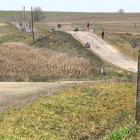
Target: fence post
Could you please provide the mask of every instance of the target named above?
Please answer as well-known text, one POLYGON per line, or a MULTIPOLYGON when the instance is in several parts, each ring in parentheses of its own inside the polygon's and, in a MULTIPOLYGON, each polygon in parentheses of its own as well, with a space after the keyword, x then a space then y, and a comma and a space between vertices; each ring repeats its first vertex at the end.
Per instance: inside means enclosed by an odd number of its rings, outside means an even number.
POLYGON ((139 49, 138 56, 138 67, 137 80, 137 90, 136 103, 136 120, 137 124, 140 124, 140 51, 139 49))

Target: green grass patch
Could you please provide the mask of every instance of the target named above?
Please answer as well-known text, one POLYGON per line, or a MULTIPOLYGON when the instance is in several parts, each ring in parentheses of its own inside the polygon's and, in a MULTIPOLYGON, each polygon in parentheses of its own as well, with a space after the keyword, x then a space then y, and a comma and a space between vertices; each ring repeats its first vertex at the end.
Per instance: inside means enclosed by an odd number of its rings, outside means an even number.
POLYGON ((0 37, 2 33, 3 34, 8 34, 16 31, 16 26, 15 28, 14 24, 7 22, 0 22, 0 37))
POLYGON ((30 105, 27 105, 19 109, 12 109, 0 115, 0 135, 3 137, 14 137, 11 139, 16 139, 16 137, 20 139, 31 139, 66 140, 73 140, 77 139, 81 140, 96 139, 103 139, 104 136, 110 140, 117 140, 114 138, 120 138, 120 140, 127 136, 128 138, 133 137, 135 133, 139 137, 139 128, 129 128, 129 126, 134 126, 135 114, 135 103, 136 83, 119 82, 99 82, 98 83, 82 85, 78 87, 71 88, 61 91, 54 95, 40 98, 30 105))
POLYGON ((14 42, 18 42, 31 43, 32 39, 31 41, 32 38, 31 33, 23 33, 25 34, 21 33, 13 33, 5 35, 0 38, 0 43, 2 44, 3 43, 14 42))
POLYGON ((130 132, 128 128, 126 129, 118 129, 111 133, 109 137, 104 139, 105 140, 122 140, 125 135, 128 134, 130 133, 128 132, 130 132))

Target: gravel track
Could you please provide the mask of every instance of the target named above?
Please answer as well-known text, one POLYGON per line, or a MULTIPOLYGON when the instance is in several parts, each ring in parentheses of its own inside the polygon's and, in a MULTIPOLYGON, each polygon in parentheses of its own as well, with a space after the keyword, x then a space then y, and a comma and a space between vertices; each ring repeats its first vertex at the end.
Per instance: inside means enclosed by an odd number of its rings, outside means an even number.
POLYGON ((13 108, 19 107, 22 105, 27 104, 25 103, 30 103, 36 99, 37 97, 45 95, 50 95, 60 90, 70 87, 74 87, 80 84, 85 83, 90 83, 93 81, 86 82, 82 81, 68 82, 64 81, 66 82, 0 82, 0 112, 2 112, 11 107, 15 107, 13 108))

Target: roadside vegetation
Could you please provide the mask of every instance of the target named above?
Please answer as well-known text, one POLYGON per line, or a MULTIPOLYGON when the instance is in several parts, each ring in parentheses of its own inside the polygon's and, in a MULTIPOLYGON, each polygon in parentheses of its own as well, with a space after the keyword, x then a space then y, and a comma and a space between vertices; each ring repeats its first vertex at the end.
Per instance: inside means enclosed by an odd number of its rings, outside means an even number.
POLYGON ((135 124, 135 107, 136 87, 136 83, 130 82, 95 82, 97 83, 83 85, 76 87, 67 89, 59 92, 54 95, 50 96, 42 97, 38 99, 30 105, 26 105, 18 109, 11 109, 0 115, 0 139, 9 139, 13 140, 18 139, 31 139, 66 140, 77 140, 75 139, 84 140, 94 139, 111 140, 116 140, 133 139, 138 140, 140 136, 140 127, 135 124))
MULTIPOLYGON (((135 111, 136 83, 131 81, 136 81, 136 74, 122 70, 102 60, 92 52, 84 47, 70 35, 62 31, 60 32, 56 31, 50 32, 48 27, 55 26, 50 24, 48 25, 42 24, 41 22, 35 23, 35 28, 38 30, 35 33, 35 42, 32 44, 32 37, 31 33, 20 32, 13 24, 6 22, 0 22, 0 60, 3 60, 3 71, 1 77, 3 81, 41 81, 64 80, 82 80, 117 79, 122 79, 129 82, 106 82, 96 82, 92 84, 87 84, 67 89, 59 92, 54 95, 41 97, 31 104, 15 109, 8 109, 7 111, 0 114, 0 139, 5 140, 33 139, 64 140, 95 140, 139 140, 140 136, 140 126, 135 125, 135 111), (101 74, 101 69, 105 69, 104 75, 101 74)), ((111 27, 108 23, 104 25, 96 22, 101 22, 101 18, 105 22, 125 20, 133 21, 136 17, 138 23, 138 14, 123 14, 91 13, 68 13, 58 12, 59 13, 47 12, 46 22, 69 22, 76 22, 71 25, 67 25, 72 29, 77 25, 83 30, 87 28, 82 28, 90 18, 93 23, 90 27, 91 29, 96 26, 95 34, 100 35, 101 29, 105 29, 105 39, 120 51, 135 60, 137 60, 137 51, 133 52, 131 45, 133 43, 140 44, 139 35, 116 33, 116 31, 124 31, 124 24, 120 23, 117 27, 113 22, 111 27)), ((2 13, 1 21, 21 21, 21 12, 2 13)), ((129 23, 128 29, 133 26, 134 23, 129 23)), ((29 12, 27 13, 27 18, 31 17, 29 12)), ((62 25, 63 30, 66 29, 62 25)))
POLYGON ((101 37, 101 30, 103 30, 104 28, 105 34, 105 41, 109 42, 113 47, 130 58, 136 61, 137 61, 138 51, 140 42, 139 37, 140 39, 139 28, 139 22, 120 22, 113 22, 109 21, 111 22, 106 22, 97 24, 97 23, 91 25, 91 28, 92 30, 94 26, 96 30, 94 33, 101 37), (137 46, 137 47, 133 49, 131 45, 135 43, 137 46))
POLYGON ((138 53, 140 41, 140 35, 138 34, 134 35, 129 33, 112 33, 114 34, 107 33, 106 36, 106 40, 110 42, 115 48, 127 56, 136 61, 137 61, 138 57, 138 53), (132 47, 132 43, 133 44, 135 43, 137 45, 136 48, 133 49, 132 47))
POLYGON ((0 22, 0 37, 5 35, 16 31, 16 28, 14 24, 7 22, 0 22))
POLYGON ((81 77, 89 75, 90 73, 89 61, 83 58, 73 57, 68 55, 64 53, 58 53, 53 51, 40 48, 34 48, 21 43, 6 43, 0 46, 0 58, 2 58, 4 64, 3 69, 3 78, 6 80, 10 79, 14 79, 24 81, 29 79, 34 81, 45 80, 54 78, 55 79, 75 77, 81 77))
MULTIPOLYGON (((0 38, 0 45, 1 43, 0 49, 7 54, 1 52, 1 60, 3 60, 3 70, 2 81, 37 81, 72 80, 91 80, 102 79, 103 77, 100 72, 103 67, 106 71, 106 74, 104 76, 105 79, 112 78, 121 78, 131 80, 135 79, 135 74, 127 75, 127 71, 122 70, 111 65, 103 61, 91 51, 87 49, 80 43, 76 40, 69 34, 65 32, 54 31, 52 32, 45 30, 46 31, 40 30, 35 33, 35 43, 32 43, 32 34, 15 30, 9 34, 3 34, 0 38), (54 59, 48 59, 48 54, 50 53, 53 57, 54 59), (58 61, 60 56, 64 56, 62 61, 58 61), (35 54, 35 51, 40 53, 39 55, 35 54), (27 56, 23 55, 23 51, 27 56), (30 57, 30 53, 34 55, 30 57), (31 51, 27 53, 28 49, 31 51), (49 60, 49 64, 46 62, 49 60), (15 56, 19 59, 14 58, 15 56), (45 54, 45 52, 49 52, 48 53, 45 54), (69 61, 71 58, 71 62, 69 61), (48 65, 50 68, 49 70, 48 65), (12 58, 11 54, 12 52, 12 58)), ((37 25, 37 29, 42 26, 37 25)))

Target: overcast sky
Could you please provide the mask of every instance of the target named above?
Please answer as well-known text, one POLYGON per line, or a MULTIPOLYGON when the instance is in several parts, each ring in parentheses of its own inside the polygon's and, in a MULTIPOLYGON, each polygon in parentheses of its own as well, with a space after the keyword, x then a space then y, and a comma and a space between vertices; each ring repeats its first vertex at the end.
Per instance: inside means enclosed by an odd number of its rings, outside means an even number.
POLYGON ((30 7, 33 6, 33 7, 37 6, 41 7, 43 11, 60 11, 85 12, 116 12, 120 9, 122 8, 126 12, 140 12, 140 0, 1 0, 0 5, 0 10, 22 10, 24 5, 26 8, 26 10, 30 10, 30 7))

